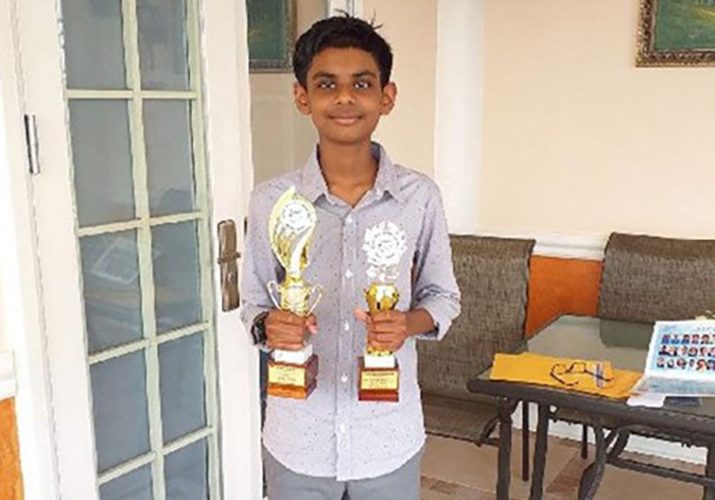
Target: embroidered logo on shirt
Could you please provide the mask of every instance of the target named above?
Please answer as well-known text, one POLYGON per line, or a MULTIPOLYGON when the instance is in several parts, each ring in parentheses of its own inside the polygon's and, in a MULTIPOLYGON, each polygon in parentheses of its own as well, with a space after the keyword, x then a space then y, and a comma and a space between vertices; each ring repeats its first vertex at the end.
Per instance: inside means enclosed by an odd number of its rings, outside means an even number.
POLYGON ((401 259, 407 248, 405 231, 395 224, 388 221, 383 221, 366 230, 364 240, 363 249, 366 253, 369 265, 367 272, 368 277, 381 283, 395 281, 399 273, 398 267, 401 259))

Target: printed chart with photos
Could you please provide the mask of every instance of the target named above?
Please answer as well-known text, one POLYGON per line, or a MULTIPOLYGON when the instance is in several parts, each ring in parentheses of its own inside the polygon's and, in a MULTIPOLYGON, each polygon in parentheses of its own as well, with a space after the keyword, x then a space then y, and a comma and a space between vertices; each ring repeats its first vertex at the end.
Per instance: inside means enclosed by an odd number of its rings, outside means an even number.
POLYGON ((641 393, 646 392, 673 395, 686 395, 715 396, 715 320, 693 320, 689 321, 668 321, 656 322, 651 339, 644 375, 633 391, 641 393))

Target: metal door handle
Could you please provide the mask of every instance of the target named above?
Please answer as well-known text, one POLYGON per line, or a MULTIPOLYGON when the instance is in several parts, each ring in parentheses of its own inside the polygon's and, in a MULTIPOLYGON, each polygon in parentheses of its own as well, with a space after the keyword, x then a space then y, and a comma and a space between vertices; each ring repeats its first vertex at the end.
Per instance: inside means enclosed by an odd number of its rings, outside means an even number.
POLYGON ((238 268, 237 261, 241 255, 236 248, 237 241, 236 234, 236 226, 234 220, 225 220, 218 223, 219 254, 218 263, 220 267, 222 298, 222 311, 230 311, 239 307, 240 299, 238 288, 239 281, 238 276, 238 268))

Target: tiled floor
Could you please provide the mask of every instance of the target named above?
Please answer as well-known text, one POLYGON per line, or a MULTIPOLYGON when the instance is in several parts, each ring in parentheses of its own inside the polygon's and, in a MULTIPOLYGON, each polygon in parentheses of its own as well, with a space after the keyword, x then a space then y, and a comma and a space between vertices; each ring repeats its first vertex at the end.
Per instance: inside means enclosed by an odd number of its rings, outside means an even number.
MULTIPOLYGON (((495 498, 497 462, 497 449, 489 446, 477 447, 470 443, 429 436, 422 466, 422 500, 491 500, 495 498)), ((693 500, 702 498, 702 490, 697 486, 607 466, 605 476, 596 498, 600 500, 693 500)), ((545 500, 564 500, 577 498, 578 484, 583 468, 591 462, 580 459, 578 443, 574 441, 549 438, 546 472, 544 486, 545 500)), ((520 480, 520 465, 521 449, 520 434, 515 435, 512 458, 511 498, 516 499, 527 499, 529 492, 529 484, 520 480)), ((690 471, 702 473, 703 466, 661 459, 653 460, 640 456, 639 459, 690 471)))

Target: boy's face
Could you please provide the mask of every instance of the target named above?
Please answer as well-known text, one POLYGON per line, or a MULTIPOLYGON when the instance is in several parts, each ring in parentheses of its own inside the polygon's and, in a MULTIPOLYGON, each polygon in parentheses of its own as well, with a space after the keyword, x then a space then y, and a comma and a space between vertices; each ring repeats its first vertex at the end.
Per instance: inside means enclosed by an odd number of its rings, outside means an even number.
POLYGON ((297 108, 303 115, 310 115, 318 131, 321 142, 326 142, 344 145, 360 144, 370 140, 381 116, 389 114, 394 106, 396 94, 396 85, 391 82, 381 89, 379 69, 375 60, 369 52, 354 48, 329 48, 320 52, 314 57, 307 75, 306 88, 297 82, 294 86, 294 97, 297 108))

